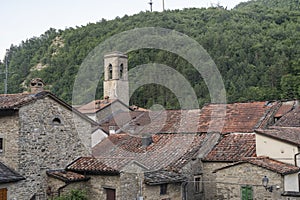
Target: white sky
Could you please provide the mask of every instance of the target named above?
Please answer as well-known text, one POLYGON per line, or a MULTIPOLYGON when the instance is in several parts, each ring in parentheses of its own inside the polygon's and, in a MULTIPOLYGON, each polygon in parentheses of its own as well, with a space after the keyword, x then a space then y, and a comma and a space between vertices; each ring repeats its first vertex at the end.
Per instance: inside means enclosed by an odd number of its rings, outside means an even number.
MULTIPOLYGON (((113 19, 118 16, 122 18, 125 14, 130 15, 138 13, 141 11, 151 10, 148 2, 151 0, 130 0, 126 1, 122 0, 50 0, 0 0, 1 5, 0 18, 0 60, 3 60, 6 51, 10 46, 12 44, 19 45, 23 39, 24 41, 35 36, 39 36, 50 28, 61 29, 78 26, 85 25, 90 22, 96 22, 102 19, 113 19)), ((191 7, 209 7, 212 3, 214 4, 219 3, 220 5, 231 9, 240 2, 248 0, 165 0, 165 9, 181 9, 191 7)), ((162 0, 152 0, 153 4, 153 11, 162 11, 162 0)))

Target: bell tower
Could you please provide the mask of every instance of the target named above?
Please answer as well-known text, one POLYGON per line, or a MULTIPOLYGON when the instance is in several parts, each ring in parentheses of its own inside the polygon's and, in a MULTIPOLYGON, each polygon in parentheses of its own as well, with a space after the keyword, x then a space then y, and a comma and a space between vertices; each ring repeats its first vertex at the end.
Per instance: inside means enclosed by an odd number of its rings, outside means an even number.
POLYGON ((127 105, 129 105, 129 95, 128 74, 128 59, 127 55, 120 52, 111 52, 113 53, 109 53, 104 56, 104 79, 103 88, 104 92, 103 97, 109 97, 109 99, 118 99, 120 100, 127 105))

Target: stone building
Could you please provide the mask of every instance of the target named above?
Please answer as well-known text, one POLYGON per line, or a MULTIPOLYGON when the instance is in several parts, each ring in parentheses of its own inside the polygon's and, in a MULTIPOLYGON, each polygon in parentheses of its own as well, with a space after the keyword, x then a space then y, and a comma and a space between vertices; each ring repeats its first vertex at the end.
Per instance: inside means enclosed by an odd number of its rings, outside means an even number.
MULTIPOLYGON (((139 137, 124 133, 112 134, 93 148, 93 157, 82 157, 69 164, 65 170, 84 175, 89 178, 84 187, 87 188, 90 199, 141 199, 150 200, 165 199, 180 200, 184 199, 188 200, 197 199, 201 199, 203 193, 201 180, 203 171, 200 159, 203 155, 210 151, 210 149, 219 138, 219 134, 166 134, 155 134, 150 137, 145 138, 139 137)), ((68 187, 72 187, 71 183, 68 187)))
POLYGON ((0 162, 7 166, 23 177, 17 183, 1 185, 0 187, 7 189, 7 199, 30 199, 36 197, 41 199, 45 198, 48 185, 46 172, 49 170, 62 169, 79 156, 90 155, 91 151, 91 133, 98 124, 73 108, 65 102, 54 95, 37 87, 42 86, 37 83, 32 85, 39 93, 27 93, 0 95, 0 162))

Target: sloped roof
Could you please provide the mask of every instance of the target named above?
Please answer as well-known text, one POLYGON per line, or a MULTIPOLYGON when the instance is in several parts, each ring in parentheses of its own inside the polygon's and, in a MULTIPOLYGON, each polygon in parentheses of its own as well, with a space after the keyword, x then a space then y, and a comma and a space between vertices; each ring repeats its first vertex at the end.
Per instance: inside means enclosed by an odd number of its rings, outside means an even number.
POLYGON ((257 129, 255 132, 262 135, 266 136, 283 141, 297 146, 300 147, 300 127, 283 127, 273 126, 266 129, 257 129))
POLYGON ((36 99, 35 94, 25 93, 22 93, 18 94, 0 94, 0 109, 17 109, 21 107, 23 105, 32 101, 36 99))
POLYGON ((96 113, 109 106, 117 102, 118 102, 122 104, 126 107, 129 109, 127 110, 132 110, 132 109, 121 101, 117 99, 105 99, 103 100, 94 100, 88 103, 77 108, 79 111, 85 114, 91 114, 96 113))
POLYGON ((187 177, 186 177, 181 174, 169 171, 161 170, 157 171, 144 172, 144 180, 146 184, 151 185, 156 185, 168 183, 178 183, 183 182, 187 180, 187 177))
MULTIPOLYGON (((226 104, 226 110, 225 123, 222 129, 222 133, 232 133, 236 132, 241 133, 249 133, 254 132, 254 129, 259 128, 261 124, 270 110, 278 104, 276 102, 272 103, 264 102, 251 102, 247 103, 242 103, 226 104)), ((208 128, 209 124, 214 120, 221 120, 217 118, 220 116, 213 117, 215 116, 211 117, 211 113, 214 108, 221 106, 218 104, 210 104, 206 106, 201 110, 200 126, 198 130, 201 132, 205 132, 208 128)))
POLYGON ((130 113, 131 119, 128 119, 128 113, 119 113, 102 123, 100 124, 107 127, 116 125, 117 129, 121 128, 125 132, 130 132, 131 134, 164 133, 178 133, 201 132, 220 132, 224 134, 236 132, 247 133, 254 132, 254 129, 259 128, 268 117, 270 117, 269 114, 277 104, 277 102, 268 103, 264 102, 251 102, 249 103, 219 104, 210 104, 205 106, 201 109, 187 110, 171 110, 159 111, 139 112, 135 111, 130 113), (117 120, 119 123, 115 124, 117 120))
POLYGON ((297 102, 298 101, 285 101, 287 102, 282 102, 279 109, 277 111, 274 116, 274 117, 278 118, 279 116, 279 118, 283 116, 289 112, 296 106, 297 102))
POLYGON ((206 157, 203 158, 203 161, 226 162, 234 162, 239 161, 244 158, 247 157, 255 157, 256 155, 256 149, 255 134, 238 134, 232 133, 234 134, 228 134, 223 136, 223 137, 215 147, 208 153, 206 157))
POLYGON ((58 179, 63 181, 67 183, 74 182, 86 181, 90 179, 89 178, 81 174, 76 173, 71 171, 59 170, 50 170, 46 172, 48 176, 50 176, 58 179))
POLYGON ((152 143, 148 146, 143 146, 141 137, 137 137, 127 134, 113 134, 108 137, 98 144, 93 149, 93 157, 86 157, 78 159, 69 165, 67 169, 77 171, 87 171, 95 173, 117 173, 130 162, 135 161, 146 167, 150 170, 155 170, 166 169, 176 171, 180 171, 181 167, 185 165, 189 161, 195 157, 197 152, 201 150, 201 146, 211 138, 205 134, 160 134, 152 135, 152 143))
POLYGON ((223 169, 230 168, 230 167, 245 163, 249 163, 255 165, 269 170, 280 174, 283 175, 291 174, 296 173, 300 171, 300 168, 296 166, 278 161, 267 157, 253 157, 255 158, 251 158, 245 159, 242 161, 237 162, 223 167, 215 170, 214 173, 223 169))
POLYGON ((280 118, 275 124, 275 126, 286 127, 300 127, 300 108, 298 105, 297 107, 280 118))
POLYGON ((78 115, 82 118, 94 125, 100 125, 94 121, 71 106, 67 103, 50 92, 48 91, 43 91, 35 94, 31 93, 6 94, 4 94, 0 95, 0 110, 6 110, 8 109, 17 110, 23 106, 33 102, 39 99, 46 98, 44 97, 49 97, 53 99, 55 101, 78 115))
POLYGON ((0 163, 0 183, 5 183, 16 182, 22 180, 26 179, 18 173, 16 172, 12 169, 5 165, 1 162, 0 163))
POLYGON ((85 157, 81 157, 76 160, 70 164, 68 165, 66 169, 69 170, 77 172, 84 172, 90 174, 104 174, 115 175, 119 174, 121 168, 128 163, 128 158, 105 158, 85 157))

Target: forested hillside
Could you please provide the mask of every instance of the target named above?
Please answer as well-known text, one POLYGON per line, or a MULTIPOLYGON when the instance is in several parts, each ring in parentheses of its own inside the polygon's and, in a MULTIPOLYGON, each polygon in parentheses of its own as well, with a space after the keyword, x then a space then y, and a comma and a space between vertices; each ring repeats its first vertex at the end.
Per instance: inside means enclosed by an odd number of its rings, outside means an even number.
MULTIPOLYGON (((227 10, 222 7, 203 9, 189 9, 159 12, 142 12, 133 16, 126 16, 108 21, 103 19, 96 23, 92 23, 85 26, 60 30, 50 29, 39 37, 23 41, 19 46, 10 46, 9 61, 9 82, 8 93, 23 92, 30 79, 34 77, 41 77, 48 85, 48 89, 66 101, 71 102, 73 84, 77 71, 83 60, 92 49, 106 39, 115 34, 138 27, 161 27, 175 30, 183 33, 194 39, 205 48, 215 62, 222 75, 227 92, 228 102, 260 100, 289 99, 300 98, 300 13, 298 0, 258 0, 239 4, 235 9, 227 10)), ((200 75, 184 60, 170 53, 156 50, 143 49, 129 53, 129 68, 149 62, 149 61, 173 66, 190 81, 199 99, 200 105, 210 101, 208 91, 200 75)), ((167 108, 179 108, 178 103, 174 95, 166 88, 156 85, 149 85, 142 88, 134 93, 130 103, 149 108, 154 103, 162 104, 167 108)), ((97 97, 101 98, 103 85, 99 85, 97 97)), ((3 93, 4 87, 3 81, 0 81, 0 92, 3 93)), ((3 61, 0 66, 1 72, 5 70, 3 61)))

